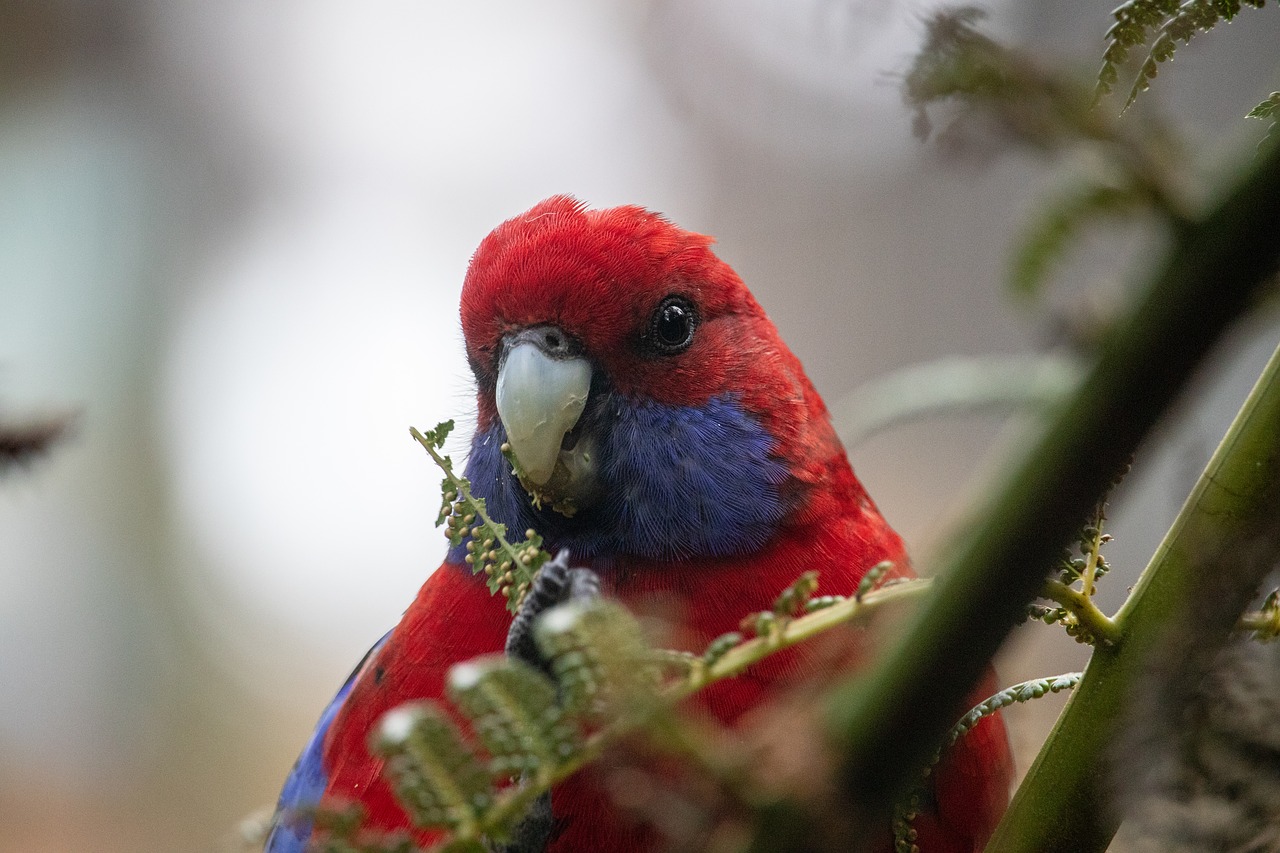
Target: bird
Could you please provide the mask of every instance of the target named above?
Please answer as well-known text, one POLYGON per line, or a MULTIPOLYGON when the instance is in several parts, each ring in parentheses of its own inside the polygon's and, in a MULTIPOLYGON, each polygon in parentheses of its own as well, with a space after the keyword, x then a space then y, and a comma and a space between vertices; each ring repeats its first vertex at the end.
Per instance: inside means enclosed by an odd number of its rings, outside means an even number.
MULTIPOLYGON (((640 610, 661 600, 692 651, 736 627, 744 615, 764 609, 805 570, 818 567, 822 593, 850 594, 873 565, 892 560, 894 577, 913 576, 904 545, 854 474, 821 396, 741 278, 712 249, 713 241, 639 205, 592 209, 570 196, 557 195, 500 224, 478 246, 465 273, 459 306, 466 356, 476 387, 475 426, 464 474, 492 517, 513 530, 535 529, 550 549, 594 573, 603 595, 640 610), (520 462, 518 474, 504 455, 505 448, 520 462)), ((442 697, 446 672, 455 663, 505 649, 512 618, 465 562, 465 545, 457 545, 430 576, 397 625, 368 653, 326 709, 283 787, 277 816, 318 804, 359 802, 370 829, 407 831, 422 845, 436 837, 411 826, 367 743, 381 716, 404 702, 442 697)), ((967 853, 981 849, 1007 803, 1012 767, 1004 723, 994 715, 958 743, 936 771, 918 828, 921 853, 967 853)), ((656 850, 654 831, 619 818, 598 776, 586 771, 553 788, 551 829, 535 844, 539 852, 656 850)), ((737 677, 716 683, 689 700, 729 728, 800 678, 819 676, 802 646, 771 656, 737 677)), ((308 821, 279 818, 266 846, 269 853, 305 851, 314 831, 308 821)))

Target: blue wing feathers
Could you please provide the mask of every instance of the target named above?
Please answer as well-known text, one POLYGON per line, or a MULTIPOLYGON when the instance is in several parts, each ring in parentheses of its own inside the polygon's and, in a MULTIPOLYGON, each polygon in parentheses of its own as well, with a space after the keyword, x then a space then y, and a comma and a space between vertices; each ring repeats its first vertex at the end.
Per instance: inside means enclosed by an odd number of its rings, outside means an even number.
POLYGON ((326 735, 343 703, 366 663, 385 643, 391 632, 388 632, 371 648, 357 665, 322 714, 311 736, 285 782, 278 802, 271 832, 266 843, 264 853, 303 853, 310 839, 312 822, 299 812, 318 803, 327 785, 328 773, 323 763, 323 748, 326 735))

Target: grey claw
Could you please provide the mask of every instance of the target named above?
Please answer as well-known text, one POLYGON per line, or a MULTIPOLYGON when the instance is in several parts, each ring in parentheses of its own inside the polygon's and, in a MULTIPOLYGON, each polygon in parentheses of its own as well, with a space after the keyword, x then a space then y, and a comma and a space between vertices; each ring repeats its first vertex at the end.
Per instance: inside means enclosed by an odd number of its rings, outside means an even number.
POLYGON ((508 656, 523 661, 550 675, 548 664, 540 655, 533 637, 533 622, 543 613, 555 606, 570 600, 590 599, 600 597, 600 580, 596 573, 587 568, 569 568, 569 549, 561 549, 554 558, 543 565, 535 577, 532 585, 514 618, 507 635, 505 651, 508 656))

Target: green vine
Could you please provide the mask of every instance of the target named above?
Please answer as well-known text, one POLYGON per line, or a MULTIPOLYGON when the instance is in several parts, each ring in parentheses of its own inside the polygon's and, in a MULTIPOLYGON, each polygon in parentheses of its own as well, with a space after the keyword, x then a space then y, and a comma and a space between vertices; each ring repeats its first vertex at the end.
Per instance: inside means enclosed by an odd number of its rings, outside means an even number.
MULTIPOLYGON (((1072 689, 1079 683, 1082 673, 1073 672, 1055 676, 1029 680, 1003 689, 972 708, 950 729, 924 772, 925 779, 930 775, 946 750, 973 729, 983 719, 1004 708, 1072 689)), ((913 822, 922 809, 926 794, 922 786, 917 788, 893 811, 894 853, 922 853, 915 843, 916 837, 913 822)))

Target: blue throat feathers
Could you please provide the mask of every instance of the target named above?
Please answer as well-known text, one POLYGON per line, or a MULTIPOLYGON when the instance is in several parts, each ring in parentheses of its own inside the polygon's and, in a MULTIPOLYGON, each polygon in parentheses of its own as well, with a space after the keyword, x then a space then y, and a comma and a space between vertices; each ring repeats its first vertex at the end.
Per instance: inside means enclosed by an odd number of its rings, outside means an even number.
MULTIPOLYGON (((520 536, 528 528, 537 529, 550 549, 569 548, 574 559, 630 557, 667 560, 728 555, 756 550, 767 541, 787 513, 780 490, 788 475, 785 464, 772 456, 774 441, 771 435, 742 408, 735 395, 721 395, 698 407, 671 406, 609 394, 597 401, 589 428, 597 433, 600 494, 596 502, 568 518, 548 508, 535 509, 499 450, 506 436, 500 421, 474 437, 466 472, 476 496, 484 498, 490 515, 520 536)), ((462 563, 466 542, 450 551, 449 562, 462 563)))

